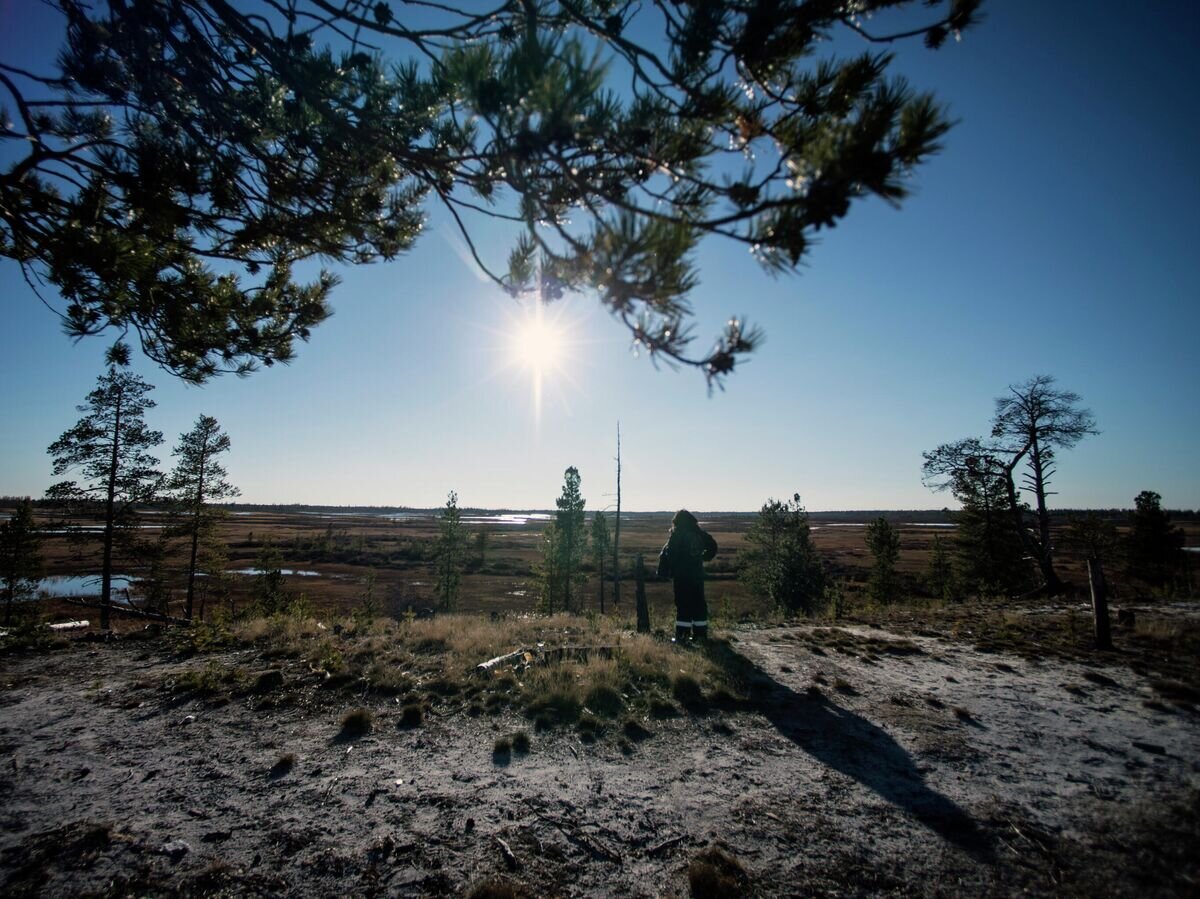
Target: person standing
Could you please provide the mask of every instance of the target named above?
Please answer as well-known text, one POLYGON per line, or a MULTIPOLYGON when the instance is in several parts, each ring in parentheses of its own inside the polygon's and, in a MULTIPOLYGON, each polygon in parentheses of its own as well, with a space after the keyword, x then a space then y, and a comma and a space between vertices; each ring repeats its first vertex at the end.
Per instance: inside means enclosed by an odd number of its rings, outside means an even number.
POLYGON ((681 509, 673 516, 670 537, 660 553, 657 571, 658 576, 672 578, 677 612, 675 642, 682 643, 691 638, 697 641, 707 639, 708 615, 704 591, 704 563, 715 557, 718 550, 714 537, 701 529, 695 516, 685 509, 681 509))

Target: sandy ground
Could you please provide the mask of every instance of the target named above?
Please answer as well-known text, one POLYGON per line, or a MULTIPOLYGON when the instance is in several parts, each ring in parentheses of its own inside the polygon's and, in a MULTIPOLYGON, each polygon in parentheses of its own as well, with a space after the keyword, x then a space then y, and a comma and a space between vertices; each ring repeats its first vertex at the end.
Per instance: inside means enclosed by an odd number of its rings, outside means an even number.
MULTIPOLYGON (((69 651, 0 661, 0 885, 4 895, 458 895, 492 874, 524 884, 533 895, 687 896, 687 865, 702 848, 718 846, 743 864, 755 895, 1197 895, 1200 875, 1195 854, 1200 786, 1200 717, 1193 708, 1159 704, 1145 679, 1117 665, 1096 669, 1056 661, 1032 662, 930 638, 913 639, 919 651, 855 653, 813 649, 808 627, 735 631, 728 644, 743 662, 756 708, 643 721, 650 735, 625 755, 612 734, 586 745, 572 731, 533 735, 531 752, 498 759, 491 754, 495 738, 529 726, 514 714, 481 718, 434 712, 420 728, 402 729, 396 700, 349 696, 309 684, 308 668, 284 665, 283 677, 294 703, 245 694, 226 702, 176 697, 164 686, 181 671, 207 662, 174 658, 158 642, 78 643, 69 651), (340 717, 361 702, 377 712, 374 732, 355 741, 338 738, 340 717), (271 771, 284 753, 296 755, 291 772, 271 771)), ((249 650, 211 657, 255 672, 272 666, 249 650)), ((891 639, 883 631, 861 628, 859 634, 891 639)))

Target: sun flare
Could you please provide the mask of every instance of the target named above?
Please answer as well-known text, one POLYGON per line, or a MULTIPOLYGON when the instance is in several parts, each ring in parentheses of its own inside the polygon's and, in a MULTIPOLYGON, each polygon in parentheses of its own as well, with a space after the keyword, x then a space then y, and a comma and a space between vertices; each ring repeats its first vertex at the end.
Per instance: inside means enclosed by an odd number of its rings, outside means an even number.
POLYGON ((526 373, 530 382, 532 408, 535 422, 540 420, 545 387, 558 391, 563 380, 571 381, 569 369, 574 365, 574 352, 577 342, 573 324, 563 317, 563 306, 549 307, 535 300, 522 308, 519 314, 512 316, 506 335, 507 351, 507 367, 526 373))
POLYGON ((565 355, 565 336, 563 330, 554 322, 547 320, 540 303, 534 312, 517 324, 511 340, 511 353, 515 363, 537 374, 544 374, 556 369, 563 363, 565 355))

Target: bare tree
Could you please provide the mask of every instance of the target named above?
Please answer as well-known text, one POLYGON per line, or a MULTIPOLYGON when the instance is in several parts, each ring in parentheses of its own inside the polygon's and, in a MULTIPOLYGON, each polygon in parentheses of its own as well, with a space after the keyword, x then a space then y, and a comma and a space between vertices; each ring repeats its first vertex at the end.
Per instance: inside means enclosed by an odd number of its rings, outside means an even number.
POLYGON ((1027 550, 1037 563, 1044 581, 1043 590, 1052 595, 1062 592, 1063 584, 1054 567, 1049 514, 1046 498, 1054 493, 1048 488, 1056 471, 1056 455, 1059 450, 1072 448, 1086 436, 1098 434, 1091 411, 1079 407, 1080 397, 1077 393, 1056 389, 1054 376, 1038 375, 1018 384, 1010 385, 1007 395, 997 397, 991 437, 997 441, 996 449, 1004 456, 1003 466, 1011 511, 1027 550), (1025 526, 1022 509, 1017 500, 1018 488, 1033 495, 1036 530, 1025 526), (1021 474, 1022 486, 1017 488, 1015 472, 1023 463, 1026 470, 1021 474))
POLYGON ((620 426, 618 420, 617 427, 616 482, 617 487, 616 496, 616 508, 614 524, 614 534, 612 542, 613 572, 613 603, 614 609, 619 608, 620 596, 621 570, 619 560, 619 554, 621 519, 621 462, 620 439, 620 426))

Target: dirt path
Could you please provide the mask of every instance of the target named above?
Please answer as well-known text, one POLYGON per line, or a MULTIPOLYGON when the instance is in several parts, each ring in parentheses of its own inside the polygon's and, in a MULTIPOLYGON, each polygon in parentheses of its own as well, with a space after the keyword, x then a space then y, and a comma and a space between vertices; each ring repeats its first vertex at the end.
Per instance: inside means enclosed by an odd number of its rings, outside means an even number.
MULTIPOLYGON (((1006 895, 1015 892, 1183 896, 1194 889, 1196 798, 1200 782, 1200 715, 1156 704, 1147 684, 1131 672, 989 655, 931 638, 897 642, 889 653, 881 631, 850 631, 840 650, 814 645, 809 627, 738 631, 731 642, 761 711, 728 711, 642 722, 651 733, 626 756, 612 735, 586 745, 573 733, 533 734, 532 752, 496 760, 492 741, 529 725, 514 715, 479 718, 434 713, 421 728, 403 729, 395 700, 364 700, 377 713, 374 732, 358 740, 338 739, 339 720, 359 700, 305 686, 289 704, 243 694, 226 703, 173 697, 162 685, 205 661, 172 659, 156 644, 79 645, 65 653, 5 660, 0 680, 0 877, 6 895, 229 893, 235 895, 455 895, 493 873, 517 879, 538 895, 687 895, 687 864, 702 847, 720 846, 744 865, 757 895, 846 894, 1006 895), (296 760, 288 773, 271 770, 289 752, 296 760), (498 840, 508 845, 519 867, 510 872, 498 840)), ((249 651, 216 656, 215 663, 264 670, 269 664, 249 651)), ((307 671, 284 666, 285 684, 304 684, 307 671)))

